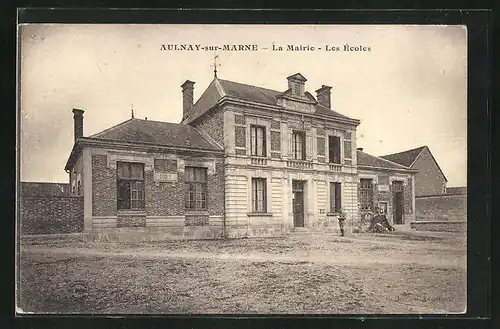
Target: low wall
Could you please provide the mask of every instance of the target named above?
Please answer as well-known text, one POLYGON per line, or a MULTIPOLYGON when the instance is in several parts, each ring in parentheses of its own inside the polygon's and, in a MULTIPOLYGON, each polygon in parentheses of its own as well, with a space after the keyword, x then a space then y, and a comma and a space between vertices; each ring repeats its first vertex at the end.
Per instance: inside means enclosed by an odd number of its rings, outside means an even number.
POLYGON ((62 183, 40 182, 20 182, 19 190, 21 196, 41 197, 54 196, 71 196, 70 185, 67 183, 62 183))
POLYGON ((83 231, 83 222, 84 218, 83 209, 83 197, 69 196, 47 196, 43 197, 35 196, 21 196, 20 201, 20 234, 26 235, 33 234, 75 233, 83 231))
POLYGON ((410 223, 410 228, 419 231, 430 231, 451 232, 465 232, 467 229, 467 221, 440 221, 434 220, 432 221, 416 221, 410 223))
POLYGON ((440 195, 438 196, 428 196, 416 197, 415 200, 416 220, 419 221, 449 220, 454 221, 467 221, 467 195, 440 195))

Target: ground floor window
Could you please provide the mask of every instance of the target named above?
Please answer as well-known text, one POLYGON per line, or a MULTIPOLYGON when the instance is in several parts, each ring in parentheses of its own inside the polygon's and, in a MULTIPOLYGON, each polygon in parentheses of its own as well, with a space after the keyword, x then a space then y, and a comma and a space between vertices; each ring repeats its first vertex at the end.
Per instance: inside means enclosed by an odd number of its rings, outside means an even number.
POLYGON ((388 211, 388 202, 379 202, 378 205, 378 207, 382 214, 387 215, 388 211))
POLYGON ((191 210, 206 210, 207 206, 207 169, 199 167, 185 167, 185 208, 191 210))
POLYGON ((335 213, 339 213, 341 210, 342 205, 341 202, 341 183, 337 182, 334 182, 330 183, 330 212, 335 213))
POLYGON ((372 179, 360 179, 360 206, 362 210, 373 210, 373 186, 372 179))
POLYGON ((117 162, 117 209, 129 209, 133 210, 136 209, 140 210, 145 208, 144 185, 144 164, 138 163, 117 162))
POLYGON ((266 191, 266 178, 252 178, 252 212, 263 213, 267 212, 266 191))

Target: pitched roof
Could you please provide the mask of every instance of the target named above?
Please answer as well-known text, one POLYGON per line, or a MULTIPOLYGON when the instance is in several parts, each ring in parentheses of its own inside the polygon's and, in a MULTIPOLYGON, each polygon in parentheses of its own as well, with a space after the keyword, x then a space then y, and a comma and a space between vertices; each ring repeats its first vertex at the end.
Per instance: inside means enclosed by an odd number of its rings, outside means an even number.
POLYGON ((231 81, 219 79, 221 85, 226 95, 238 98, 244 100, 257 102, 270 105, 276 105, 276 96, 282 92, 251 85, 249 85, 231 81))
POLYGON ((379 168, 398 170, 407 169, 405 170, 410 170, 410 168, 394 162, 375 156, 366 153, 361 151, 357 150, 357 162, 358 166, 378 167, 379 168))
POLYGON ((423 151, 425 149, 427 149, 433 160, 446 181, 448 181, 444 173, 428 147, 429 146, 422 146, 417 148, 401 152, 383 156, 380 157, 409 167, 410 168, 417 158, 423 151))
POLYGON ((297 73, 292 75, 286 78, 289 79, 293 79, 305 82, 306 81, 308 80, 300 73, 297 73))
POLYGON ((220 148, 212 144, 208 141, 194 128, 188 125, 132 118, 117 125, 89 137, 89 138, 127 142, 145 143, 166 146, 171 146, 189 148, 199 148, 211 150, 220 150, 220 148))
MULTIPOLYGON (((282 92, 261 87, 216 78, 212 81, 199 99, 194 105, 191 114, 186 120, 186 122, 191 122, 198 118, 217 104, 220 99, 225 96, 233 97, 241 100, 250 101, 267 105, 277 106, 277 96, 283 94, 282 92)), ((316 109, 316 113, 331 117, 352 120, 352 119, 337 112, 326 108, 318 104, 316 109)), ((312 99, 315 100, 313 96, 309 94, 312 99)))
POLYGON ((427 146, 422 146, 417 148, 397 153, 382 156, 380 157, 405 166, 410 167, 418 156, 426 147, 427 146))
POLYGON ((218 80, 214 79, 200 97, 194 105, 189 116, 186 120, 186 122, 190 122, 194 120, 202 115, 216 105, 218 102, 224 95, 221 89, 222 88, 218 88, 217 81, 218 80))

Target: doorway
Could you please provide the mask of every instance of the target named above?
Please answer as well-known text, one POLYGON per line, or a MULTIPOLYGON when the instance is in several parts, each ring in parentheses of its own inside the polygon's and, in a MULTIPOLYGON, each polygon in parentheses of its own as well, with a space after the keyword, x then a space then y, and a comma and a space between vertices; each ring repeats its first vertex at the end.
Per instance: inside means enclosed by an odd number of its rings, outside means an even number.
POLYGON ((292 182, 292 201, 293 213, 294 227, 304 227, 304 181, 294 180, 292 182))
POLYGON ((401 181, 393 181, 392 183, 393 197, 393 223, 396 224, 404 224, 403 218, 404 210, 404 191, 403 182, 401 181))

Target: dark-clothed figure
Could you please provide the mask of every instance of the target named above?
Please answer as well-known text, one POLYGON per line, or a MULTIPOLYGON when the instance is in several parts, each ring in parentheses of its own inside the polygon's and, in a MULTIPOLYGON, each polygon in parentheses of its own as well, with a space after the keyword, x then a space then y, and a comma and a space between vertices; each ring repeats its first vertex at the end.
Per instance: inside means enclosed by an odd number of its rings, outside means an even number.
POLYGON ((393 231, 395 230, 390 224, 387 219, 386 215, 383 213, 382 209, 377 209, 377 214, 372 218, 370 226, 367 230, 369 232, 376 232, 381 233, 384 231, 393 231))
POLYGON ((346 218, 345 214, 341 211, 339 214, 338 218, 340 230, 341 236, 345 236, 344 226, 346 218))

